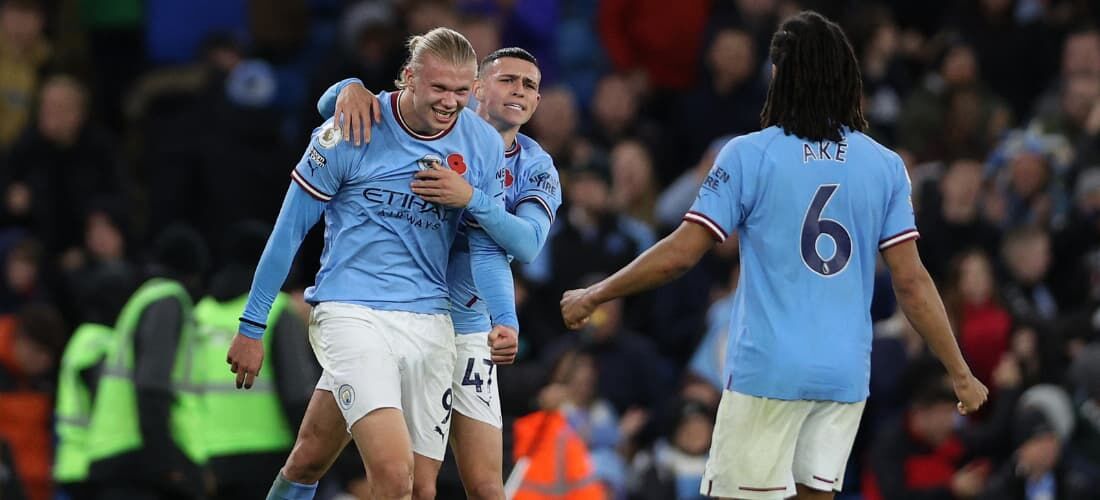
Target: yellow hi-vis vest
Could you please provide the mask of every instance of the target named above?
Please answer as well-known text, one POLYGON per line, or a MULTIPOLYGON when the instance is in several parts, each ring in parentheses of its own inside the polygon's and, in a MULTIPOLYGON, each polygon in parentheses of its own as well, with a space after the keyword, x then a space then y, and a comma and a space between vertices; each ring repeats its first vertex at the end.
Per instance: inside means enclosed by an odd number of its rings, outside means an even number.
POLYGON ((78 327, 67 344, 60 363, 55 412, 55 429, 58 439, 52 474, 55 481, 64 483, 85 481, 88 473, 87 433, 92 411, 92 389, 86 386, 80 375, 81 371, 95 366, 106 356, 114 336, 114 330, 109 326, 86 322, 78 327))
POLYGON ((155 277, 143 284, 124 307, 115 328, 116 332, 100 381, 93 407, 88 440, 88 454, 91 462, 109 458, 140 449, 143 445, 139 424, 134 377, 134 335, 143 312, 154 302, 167 298, 175 298, 182 306, 183 326, 179 336, 172 374, 174 397, 170 415, 169 428, 176 446, 194 463, 202 465, 207 461, 200 432, 199 396, 191 380, 195 338, 192 311, 193 304, 185 288, 176 281, 155 277))
MULTIPOLYGON (((273 366, 267 361, 250 390, 236 389, 236 375, 231 373, 225 357, 238 328, 239 318, 247 300, 247 295, 228 302, 219 302, 211 297, 205 297, 196 305, 194 313, 197 326, 197 349, 193 371, 195 382, 200 390, 202 417, 202 438, 210 458, 232 455, 269 452, 289 451, 293 445, 295 436, 287 421, 273 381, 273 366)), ((267 320, 268 328, 263 338, 264 350, 270 354, 274 327, 289 302, 287 294, 279 293, 274 301, 267 320)))

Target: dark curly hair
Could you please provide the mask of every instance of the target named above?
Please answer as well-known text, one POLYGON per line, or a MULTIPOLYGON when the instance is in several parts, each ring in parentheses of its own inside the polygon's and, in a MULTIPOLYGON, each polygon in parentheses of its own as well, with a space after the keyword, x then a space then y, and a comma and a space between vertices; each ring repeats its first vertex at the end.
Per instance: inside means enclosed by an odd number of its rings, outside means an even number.
POLYGON ((864 131, 868 126, 861 107, 862 83, 859 66, 852 47, 841 28, 835 23, 812 11, 804 11, 785 20, 772 38, 769 55, 777 70, 769 86, 766 103, 761 114, 761 127, 779 126, 788 134, 815 141, 828 140, 840 142, 842 126, 857 131, 864 131))

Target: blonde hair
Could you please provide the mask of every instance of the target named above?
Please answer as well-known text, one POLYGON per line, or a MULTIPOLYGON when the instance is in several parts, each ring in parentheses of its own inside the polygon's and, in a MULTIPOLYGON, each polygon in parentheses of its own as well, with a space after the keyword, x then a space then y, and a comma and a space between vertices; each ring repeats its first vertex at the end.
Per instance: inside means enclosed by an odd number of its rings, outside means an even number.
POLYGON ((448 28, 437 27, 423 34, 410 37, 406 44, 409 56, 402 68, 398 78, 395 82, 397 89, 405 89, 408 85, 405 69, 409 69, 415 72, 416 68, 423 62, 423 58, 427 55, 433 56, 444 62, 450 63, 456 66, 470 65, 477 66, 477 56, 471 44, 461 33, 448 28))

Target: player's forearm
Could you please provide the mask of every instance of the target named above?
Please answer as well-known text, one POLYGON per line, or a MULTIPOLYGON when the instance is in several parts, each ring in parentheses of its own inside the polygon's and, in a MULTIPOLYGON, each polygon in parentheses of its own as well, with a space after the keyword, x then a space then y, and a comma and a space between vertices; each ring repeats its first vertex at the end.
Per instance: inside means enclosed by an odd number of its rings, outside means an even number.
POLYGON ((706 250, 690 243, 682 236, 683 226, 647 250, 622 269, 610 277, 591 287, 589 291, 597 302, 601 303, 655 288, 676 279, 696 264, 706 250))
POLYGON ((475 284, 481 297, 485 301, 493 325, 503 325, 518 330, 518 319, 515 309, 514 287, 511 273, 505 254, 482 230, 471 228, 468 235, 470 248, 471 269, 475 284))
POLYGON ((951 329, 943 303, 930 276, 925 271, 914 277, 903 280, 895 280, 894 287, 898 302, 907 318, 932 351, 943 364, 951 376, 958 377, 969 375, 970 371, 962 356, 951 329))
POLYGON ((532 261, 544 244, 551 224, 548 214, 540 207, 530 203, 519 204, 514 215, 510 213, 499 203, 492 203, 487 195, 476 189, 470 203, 467 207, 467 211, 490 237, 511 256, 524 264, 532 261))
POLYGON ((285 198, 278 218, 259 261, 239 328, 241 333, 252 338, 261 338, 265 330, 267 317, 276 295, 280 290, 285 280, 297 250, 309 229, 316 223, 324 209, 324 203, 312 198, 297 185, 292 183, 285 198))
POLYGON ((327 120, 335 114, 335 108, 338 97, 343 88, 350 84, 355 83, 362 85, 362 81, 357 78, 348 78, 332 85, 323 93, 317 103, 317 109, 322 118, 327 120))

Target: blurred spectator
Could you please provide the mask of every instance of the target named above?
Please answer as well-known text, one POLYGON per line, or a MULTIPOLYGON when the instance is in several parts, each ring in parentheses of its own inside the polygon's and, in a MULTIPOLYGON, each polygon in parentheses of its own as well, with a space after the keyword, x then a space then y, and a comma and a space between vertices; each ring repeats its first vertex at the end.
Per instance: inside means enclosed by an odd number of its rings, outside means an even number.
POLYGON ((762 107, 766 96, 767 88, 759 76, 760 62, 753 39, 746 31, 738 29, 724 29, 717 33, 704 55, 703 62, 706 77, 691 91, 680 96, 670 125, 677 140, 677 157, 669 159, 676 164, 662 167, 663 179, 670 180, 669 169, 674 168, 678 171, 684 167, 686 162, 701 155, 711 142, 717 138, 729 134, 739 135, 760 129, 759 111, 762 107))
POLYGON ((110 137, 89 119, 87 90, 81 83, 68 76, 54 76, 44 83, 41 93, 37 119, 11 151, 4 183, 7 217, 22 221, 43 243, 50 259, 80 244, 85 214, 93 200, 102 196, 120 198, 126 193, 126 185, 121 178, 116 154, 110 137))
MULTIPOLYGON (((79 301, 78 297, 85 297, 93 275, 103 268, 119 268, 131 273, 137 273, 130 260, 132 240, 129 230, 130 224, 126 219, 124 206, 110 199, 102 199, 93 202, 85 218, 83 241, 80 247, 71 249, 63 255, 59 265, 64 284, 65 312, 71 316, 77 314, 79 301)), ((113 317, 108 323, 113 325, 113 317)))
MULTIPOLYGON (((353 76, 362 80, 367 89, 390 90, 404 60, 402 37, 398 26, 399 20, 390 2, 360 1, 347 8, 342 19, 340 38, 333 54, 325 60, 311 77, 308 95, 313 96, 321 95, 332 83, 353 76)), ((321 123, 311 100, 303 110, 303 127, 309 130, 321 123)))
POLYGON ((44 69, 51 55, 51 47, 43 32, 46 20, 44 8, 38 0, 6 0, 0 7, 0 93, 3 97, 0 101, 0 152, 7 150, 23 131, 31 116, 35 96, 37 92, 41 73, 44 69))
POLYGON ((1056 135, 1041 135, 1031 131, 1014 131, 1006 136, 991 155, 987 163, 987 174, 993 183, 986 216, 995 224, 1006 230, 1027 225, 1035 225, 1050 229, 1057 229, 1064 225, 1069 214, 1069 200, 1064 184, 1072 152, 1064 138, 1056 135))
POLYGON ((514 428, 515 440, 513 450, 515 461, 528 460, 528 464, 515 495, 517 499, 541 497, 548 488, 564 498, 589 499, 605 499, 608 494, 602 484, 596 479, 592 462, 586 446, 570 427, 562 414, 553 407, 554 401, 547 399, 543 410, 525 416, 515 421, 514 428))
POLYGON ((630 82, 623 75, 611 74, 599 79, 591 108, 591 125, 587 128, 586 135, 592 142, 594 146, 608 152, 615 148, 617 144, 629 138, 634 138, 646 144, 651 155, 658 161, 664 161, 663 135, 655 122, 640 112, 640 98, 636 89, 632 88, 630 82))
MULTIPOLYGON (((713 2, 705 33, 704 46, 710 46, 719 32, 725 29, 743 29, 753 38, 757 61, 767 61, 770 43, 776 27, 781 19, 781 15, 779 11, 780 0, 720 0, 713 2)), ((761 75, 766 74, 770 75, 770 67, 766 69, 761 66, 761 75)))
POLYGON ((1056 299, 1048 283, 1048 276, 1051 263, 1051 245, 1049 233, 1040 228, 1031 226, 1020 228, 1006 235, 1002 252, 1009 279, 1003 286, 1003 295, 1009 311, 1016 319, 1021 320, 1048 324, 1055 319, 1059 309, 1056 299))
POLYGON ((998 230, 981 217, 983 187, 982 178, 983 165, 973 160, 961 159, 951 163, 938 181, 936 193, 922 192, 922 203, 917 215, 921 237, 918 244, 923 261, 935 279, 944 279, 948 265, 955 256, 969 248, 979 248, 992 249, 997 247, 1000 236, 998 230))
POLYGON ((657 181, 655 177, 653 161, 650 151, 641 141, 628 139, 617 143, 612 150, 610 156, 612 180, 611 203, 618 212, 645 224, 652 228, 655 226, 655 215, 654 211, 657 194, 657 181))
POLYGON ((11 313, 32 302, 47 302, 51 297, 46 282, 43 254, 41 246, 37 241, 29 237, 22 238, 9 249, 4 257, 4 280, 0 289, 0 313, 11 313))
POLYGON ((1100 100, 1100 71, 1093 73, 1080 73, 1068 75, 1062 82, 1058 97, 1060 106, 1056 109, 1036 116, 1033 124, 1041 133, 1062 135, 1070 144, 1077 144, 1085 140, 1088 133, 1088 123, 1090 115, 1093 109, 1100 100))
POLYGON ((67 330, 59 314, 53 307, 37 304, 21 309, 18 315, 0 317, 0 440, 10 443, 21 482, 29 500, 48 500, 52 498, 52 484, 50 471, 53 453, 51 421, 53 413, 54 370, 67 335, 67 330))
POLYGON ((566 169, 594 160, 590 145, 578 138, 578 110, 575 95, 566 87, 554 87, 541 90, 540 112, 534 115, 530 124, 534 136, 543 148, 561 169, 566 169))
POLYGON ((990 479, 980 498, 991 500, 1021 500, 1037 498, 1087 499, 1094 492, 1076 491, 1066 478, 1067 472, 1062 451, 1064 445, 1072 434, 1074 425, 1074 416, 1069 396, 1058 386, 1035 386, 1021 396, 1014 420, 1011 436, 1015 451, 990 479))
POLYGON ((1047 90, 1038 98, 1034 114, 1040 116, 1049 114, 1064 106, 1065 101, 1059 97, 1067 86, 1069 80, 1077 76, 1095 76, 1100 75, 1100 31, 1092 27, 1084 27, 1073 31, 1067 34, 1063 42, 1060 60, 1060 71, 1052 78, 1047 90))
POLYGON ((661 0, 606 0, 599 3, 599 33, 616 71, 630 74, 636 91, 661 90, 682 90, 691 87, 695 81, 698 69, 697 55, 702 44, 702 33, 707 20, 710 2, 706 0, 686 0, 678 2, 675 9, 669 9, 667 3, 661 0))
POLYGON ((986 88, 979 78, 978 62, 973 47, 955 40, 942 49, 937 61, 920 85, 905 99, 898 121, 898 146, 913 152, 918 161, 944 159, 949 160, 962 157, 983 158, 991 143, 1010 122, 1010 113, 1003 103, 986 88))
POLYGON ((542 390, 539 396, 540 404, 545 408, 556 408, 561 411, 570 427, 585 444, 593 462, 595 476, 603 482, 614 498, 625 498, 626 478, 626 466, 618 451, 619 446, 633 437, 645 421, 646 413, 638 409, 631 410, 620 421, 620 415, 610 403, 597 394, 596 389, 599 384, 599 375, 593 354, 584 349, 568 351, 561 355, 554 368, 551 384, 542 390))
POLYGON ((901 417, 882 427, 872 444, 867 469, 863 478, 863 495, 868 500, 919 498, 933 500, 944 499, 973 498, 982 493, 993 466, 989 457, 999 456, 1005 445, 1003 438, 1012 423, 1013 410, 1019 397, 1020 373, 1013 359, 1007 358, 1000 363, 991 386, 991 394, 996 400, 987 424, 956 428, 958 416, 957 401, 945 372, 929 357, 910 364, 907 380, 909 407, 901 417))
POLYGON ((631 465, 632 472, 631 498, 637 500, 700 500, 704 498, 699 491, 708 451, 710 447, 715 417, 713 411, 703 404, 693 401, 684 401, 679 409, 675 423, 667 434, 669 438, 661 438, 651 448, 637 453, 631 465))
POLYGON ((980 250, 969 250, 955 257, 944 294, 948 315, 958 338, 961 350, 977 378, 988 385, 992 382, 993 371, 1003 354, 1008 351, 1012 319, 1009 313, 1000 303, 997 284, 989 257, 980 250))

